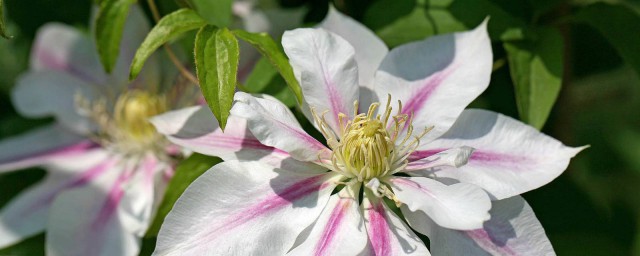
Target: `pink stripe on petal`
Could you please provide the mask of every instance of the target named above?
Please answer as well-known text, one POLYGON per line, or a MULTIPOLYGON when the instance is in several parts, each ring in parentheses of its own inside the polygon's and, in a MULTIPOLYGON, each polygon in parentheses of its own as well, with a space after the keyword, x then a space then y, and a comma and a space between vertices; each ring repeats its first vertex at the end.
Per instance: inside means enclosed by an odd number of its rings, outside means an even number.
POLYGON ((329 98, 329 100, 331 105, 333 118, 334 118, 335 124, 339 124, 339 113, 349 114, 348 112, 342 104, 342 100, 340 96, 335 87, 335 84, 329 79, 328 74, 324 74, 326 88, 329 98))
POLYGON ((294 128, 288 125, 277 120, 273 120, 276 121, 289 131, 294 134, 294 136, 300 139, 306 143, 309 146, 317 150, 322 150, 326 148, 325 146, 305 132, 294 128))
POLYGON ((125 191, 123 187, 132 176, 134 172, 129 169, 124 171, 113 184, 106 197, 102 207, 99 212, 97 217, 92 224, 93 231, 101 230, 112 218, 113 214, 115 213, 120 202, 125 193, 125 191))
POLYGON ((226 224, 216 227, 209 231, 200 238, 204 240, 212 241, 222 236, 226 232, 234 229, 258 217, 280 209, 292 204, 293 202, 301 199, 315 192, 319 192, 328 186, 330 184, 322 182, 323 175, 320 175, 305 179, 295 183, 281 191, 267 197, 255 204, 231 216, 224 222, 226 224))
POLYGON ((376 256, 384 256, 392 254, 391 242, 390 241, 391 237, 390 230, 389 231, 390 226, 386 219, 384 205, 383 207, 382 201, 378 201, 377 203, 372 205, 373 209, 368 211, 369 216, 369 238, 376 256))
MULTIPOLYGON (((500 166, 517 167, 528 164, 532 163, 532 159, 522 155, 512 155, 504 153, 485 151, 479 149, 474 150, 469 159, 467 165, 487 165, 500 166)), ((418 160, 432 156, 448 149, 431 149, 429 150, 423 150, 415 151, 410 155, 408 159, 410 163, 418 160)))
POLYGON ((326 255, 326 251, 331 245, 334 241, 334 237, 339 231, 340 227, 343 223, 344 218, 347 211, 351 205, 352 201, 348 199, 346 200, 340 200, 338 204, 333 210, 330 218, 322 234, 319 242, 316 246, 314 254, 317 255, 326 255))
POLYGON ((51 190, 51 192, 45 195, 41 198, 39 200, 35 200, 31 206, 25 208, 23 214, 27 215, 31 213, 31 212, 35 212, 42 207, 48 207, 58 195, 65 190, 85 185, 86 184, 100 175, 112 167, 116 162, 112 160, 107 160, 95 166, 90 168, 83 172, 77 175, 75 178, 71 179, 57 187, 51 190))
POLYGON ((442 83, 442 81, 448 77, 448 75, 452 73, 455 67, 449 66, 449 67, 433 74, 423 82, 425 83, 414 90, 413 89, 414 95, 405 102, 402 110, 402 114, 406 114, 412 116, 420 111, 425 103, 430 99, 432 95, 442 83))
POLYGON ((519 166, 523 164, 528 164, 532 160, 524 156, 518 155, 512 155, 501 153, 482 151, 477 150, 473 152, 469 160, 471 162, 475 164, 478 163, 478 164, 510 166, 519 166))
POLYGON ((62 60, 57 58, 48 52, 40 48, 36 48, 35 54, 37 59, 49 69, 61 71, 65 71, 74 76, 86 82, 95 83, 102 83, 91 75, 77 68, 73 64, 67 63, 71 60, 62 60))
POLYGON ((224 148, 236 151, 243 149, 265 150, 288 155, 288 153, 283 151, 263 144, 255 138, 233 137, 226 135, 211 134, 206 136, 206 139, 202 137, 190 139, 186 139, 176 138, 176 140, 184 142, 186 144, 196 145, 215 148, 224 148))
POLYGON ((143 173, 144 171, 145 182, 147 186, 153 186, 154 176, 156 168, 158 165, 158 160, 153 156, 147 156, 147 157, 143 163, 142 167, 143 173))
POLYGON ((63 146, 58 148, 42 150, 40 151, 34 152, 28 155, 23 155, 11 158, 5 159, 0 160, 0 165, 21 165, 38 164, 45 160, 57 157, 69 156, 84 153, 88 150, 100 147, 99 145, 90 141, 82 141, 77 143, 70 145, 63 146))
POLYGON ((431 149, 429 150, 419 150, 412 152, 408 158, 408 161, 411 162, 419 160, 425 158, 429 157, 445 150, 447 149, 431 149))
POLYGON ((477 230, 465 231, 460 231, 468 236, 477 243, 480 247, 489 252, 493 254, 506 255, 514 256, 519 254, 518 253, 505 244, 504 246, 499 246, 492 242, 490 236, 485 229, 478 229, 477 230))

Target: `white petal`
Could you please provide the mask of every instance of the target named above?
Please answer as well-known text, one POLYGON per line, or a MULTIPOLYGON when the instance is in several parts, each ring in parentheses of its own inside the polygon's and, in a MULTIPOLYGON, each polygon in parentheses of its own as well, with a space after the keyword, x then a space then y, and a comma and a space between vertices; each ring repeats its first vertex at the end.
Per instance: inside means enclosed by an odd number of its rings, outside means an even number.
POLYGON ((485 189, 497 199, 503 199, 526 192, 546 184, 561 174, 567 167, 571 158, 584 148, 573 148, 565 146, 560 142, 512 118, 493 112, 481 110, 465 110, 458 120, 450 130, 440 138, 424 146, 418 151, 414 152, 410 158, 419 159, 453 147, 468 146, 475 148, 467 164, 459 168, 451 168, 445 167, 426 170, 424 174, 444 178, 452 178, 462 182, 475 184, 485 189))
POLYGON ((138 255, 140 246, 140 239, 148 226, 153 200, 153 174, 156 165, 146 160, 139 165, 129 162, 111 159, 114 165, 110 170, 84 186, 63 192, 55 200, 51 209, 46 236, 47 242, 47 255, 138 255))
POLYGON ((475 149, 471 147, 465 146, 453 148, 440 152, 428 157, 409 162, 407 166, 404 171, 422 170, 425 169, 441 167, 453 167, 458 168, 467 164, 470 157, 475 149))
POLYGON ((90 181, 93 178, 103 173, 107 170, 107 164, 102 162, 107 158, 106 152, 101 150, 96 150, 68 157, 64 159, 70 162, 74 162, 74 166, 65 166, 68 168, 47 168, 49 172, 45 179, 32 186, 11 200, 8 204, 4 206, 0 212, 0 248, 8 246, 25 238, 43 231, 46 225, 50 206, 57 195, 67 189, 83 185, 90 181))
POLYGON ((432 130, 422 138, 423 143, 433 140, 448 130, 458 117, 465 107, 486 89, 489 83, 492 67, 492 56, 491 43, 486 30, 486 21, 472 31, 431 37, 423 41, 407 44, 393 49, 387 56, 381 65, 380 71, 376 73, 374 89, 379 100, 384 101, 390 93, 393 102, 400 100, 403 105, 402 113, 413 117, 413 126, 417 132, 422 132, 425 128, 433 126, 432 130))
POLYGON ((23 115, 29 117, 43 117, 52 115, 63 125, 75 132, 84 134, 89 132, 92 128, 92 122, 79 114, 76 108, 74 96, 78 94, 89 100, 95 99, 99 94, 96 87, 74 77, 64 73, 55 71, 42 71, 40 72, 29 72, 19 77, 17 84, 12 93, 12 98, 13 104, 18 112, 23 115))
POLYGON ((434 255, 555 255, 553 248, 543 228, 530 207, 519 195, 511 198, 493 202, 493 206, 490 212, 492 216, 490 220, 484 223, 483 228, 469 231, 459 231, 439 227, 425 216, 417 216, 422 213, 413 213, 403 208, 403 213, 412 227, 428 235, 431 241, 431 249, 434 255))
POLYGON ((205 106, 196 106, 166 113, 152 118, 151 121, 159 132, 166 135, 171 142, 202 154, 220 157, 226 161, 234 160, 259 161, 267 163, 275 167, 280 167, 293 170, 310 171, 320 173, 326 171, 314 164, 301 162, 294 159, 286 152, 263 144, 253 136, 247 127, 247 120, 231 115, 226 123, 230 128, 223 133, 209 108, 205 106))
POLYGON ((42 71, 46 70, 63 72, 69 75, 87 83, 100 84, 104 84, 107 80, 107 76, 102 67, 99 61, 97 51, 94 44, 90 39, 88 35, 81 34, 78 30, 70 26, 58 23, 48 23, 38 30, 31 54, 31 67, 36 71, 42 71))
POLYGON ((97 145, 69 131, 59 125, 55 124, 36 129, 14 137, 8 138, 0 142, 0 172, 25 168, 44 164, 51 159, 70 156, 84 153, 97 145))
POLYGON ((248 255, 283 255, 290 249, 299 233, 316 219, 326 204, 335 185, 335 175, 302 175, 289 171, 277 169, 259 162, 248 162, 228 161, 215 166, 195 180, 176 203, 172 210, 168 215, 160 231, 154 255, 221 255, 225 254, 248 255))
POLYGON ((291 111, 283 104, 276 100, 264 99, 256 98, 248 94, 241 92, 237 92, 234 98, 235 102, 231 112, 234 115, 246 119, 251 132, 262 144, 286 151, 298 160, 307 161, 317 160, 320 154, 324 154, 323 159, 328 159, 330 150, 314 138, 306 133, 302 128, 291 111))
POLYGON ((354 48, 343 38, 323 29, 304 28, 285 32, 282 39, 282 44, 302 89, 305 101, 304 109, 313 108, 319 115, 328 110, 326 117, 327 122, 334 131, 338 131, 339 113, 345 114, 350 120, 353 116, 354 102, 359 98, 358 72, 354 48))
POLYGON ((491 206, 491 202, 489 197, 484 190, 472 184, 462 183, 453 184, 448 186, 432 179, 421 177, 398 177, 387 179, 398 199, 412 211, 423 211, 441 226, 454 229, 469 230, 482 227, 482 223, 490 218, 488 213, 491 206))
POLYGON ((398 255, 430 255, 429 251, 423 243, 400 218, 387 207, 381 199, 375 197, 367 190, 365 197, 364 195, 362 206, 364 210, 365 222, 369 238, 369 255, 383 256, 398 255))
POLYGON ((380 64, 388 52, 388 48, 381 39, 376 36, 373 32, 363 25, 349 17, 341 13, 332 5, 330 5, 328 14, 319 26, 340 36, 349 42, 355 48, 355 59, 358 66, 359 84, 368 87, 372 86, 372 82, 374 74, 380 64))
POLYGON ((368 239, 364 223, 364 219, 360 211, 356 193, 354 191, 360 190, 358 185, 356 189, 346 188, 342 189, 339 193, 332 196, 327 205, 314 224, 312 229, 309 235, 303 243, 292 250, 288 255, 359 255, 366 248, 368 239))

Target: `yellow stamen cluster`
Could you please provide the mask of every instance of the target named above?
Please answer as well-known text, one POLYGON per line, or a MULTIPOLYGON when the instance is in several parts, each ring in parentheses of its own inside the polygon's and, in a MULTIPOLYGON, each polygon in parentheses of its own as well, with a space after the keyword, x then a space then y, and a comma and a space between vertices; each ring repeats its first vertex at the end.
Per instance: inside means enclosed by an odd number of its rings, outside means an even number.
MULTIPOLYGON (((402 104, 398 102, 399 109, 396 115, 392 116, 391 99, 389 95, 383 115, 376 114, 380 103, 374 103, 370 105, 367 113, 354 113, 354 118, 348 121, 345 114, 339 114, 339 134, 332 132, 323 115, 319 116, 312 110, 315 120, 333 152, 331 162, 327 167, 348 177, 361 182, 390 175, 406 168, 408 155, 418 146, 420 138, 431 129, 427 129, 422 133, 413 137, 413 128, 408 114, 402 114, 402 104), (399 134, 406 129, 406 134, 400 138, 399 134)), ((356 112, 358 108, 357 101, 353 104, 356 112)))
POLYGON ((116 127, 122 132, 122 135, 137 142, 147 142, 155 137, 156 131, 152 124, 148 122, 149 118, 164 112, 167 110, 167 104, 165 98, 142 91, 138 90, 134 90, 125 93, 119 97, 114 107, 114 119, 116 127))
POLYGON ((390 159, 394 146, 383 121, 374 116, 374 112, 379 104, 372 104, 367 114, 357 114, 354 119, 345 126, 344 133, 338 146, 334 149, 333 160, 342 164, 342 169, 351 170, 352 173, 367 179, 380 175, 381 173, 390 169, 390 159))
POLYGON ((94 121, 97 127, 97 132, 92 138, 97 142, 108 148, 112 148, 120 153, 130 155, 139 155, 144 154, 149 151, 158 151, 162 150, 164 140, 162 136, 158 134, 153 126, 149 121, 149 118, 167 111, 167 102, 164 96, 153 94, 145 91, 137 90, 133 90, 125 92, 118 97, 114 105, 108 104, 106 99, 102 98, 92 102, 84 98, 80 95, 76 95, 76 104, 79 112, 94 121))

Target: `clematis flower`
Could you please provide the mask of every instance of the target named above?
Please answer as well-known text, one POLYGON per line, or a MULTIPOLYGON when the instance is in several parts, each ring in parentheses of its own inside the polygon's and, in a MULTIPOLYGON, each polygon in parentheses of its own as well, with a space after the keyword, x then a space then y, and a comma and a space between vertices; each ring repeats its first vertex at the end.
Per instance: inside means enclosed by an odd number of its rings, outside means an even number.
POLYGON ((332 9, 319 28, 296 29, 285 33, 281 41, 303 91, 305 114, 323 136, 325 141, 318 141, 304 130, 287 107, 271 97, 236 93, 232 114, 223 134, 208 108, 197 107, 171 112, 151 119, 157 128, 174 143, 204 154, 219 156, 226 162, 214 166, 191 184, 166 218, 159 235, 155 255, 430 255, 429 250, 413 230, 429 236, 432 253, 450 255, 503 254, 547 255, 555 253, 531 208, 518 195, 546 184, 564 171, 570 160, 582 148, 571 148, 514 119, 489 111, 464 108, 488 87, 491 72, 492 52, 485 22, 472 31, 436 36, 388 50, 381 40, 365 27, 332 9))
POLYGON ((169 89, 177 72, 161 72, 162 67, 156 56, 152 57, 139 78, 132 83, 128 81, 129 66, 136 50, 148 32, 149 26, 141 9, 134 7, 126 21, 120 53, 115 69, 111 75, 104 73, 91 37, 63 24, 52 23, 44 26, 38 31, 31 55, 31 69, 20 77, 11 95, 16 111, 27 117, 54 116, 55 123, 0 142, 0 171, 5 172, 41 165, 48 172, 45 178, 17 196, 0 211, 0 247, 5 247, 46 230, 46 250, 48 255, 137 255, 140 247, 140 239, 148 227, 154 208, 163 194, 165 186, 173 174, 174 158, 181 152, 178 147, 170 143, 148 122, 148 118, 174 108, 194 105, 198 87, 183 85, 169 89))

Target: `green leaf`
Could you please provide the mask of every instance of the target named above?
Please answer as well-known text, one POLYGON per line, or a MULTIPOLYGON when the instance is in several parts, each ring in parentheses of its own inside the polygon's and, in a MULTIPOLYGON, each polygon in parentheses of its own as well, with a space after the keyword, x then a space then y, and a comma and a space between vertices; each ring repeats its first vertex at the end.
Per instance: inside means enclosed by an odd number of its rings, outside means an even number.
POLYGON ((149 33, 137 51, 132 62, 130 70, 130 80, 135 79, 141 70, 148 57, 158 48, 170 40, 180 35, 185 32, 199 28, 206 25, 206 21, 191 9, 181 9, 163 17, 149 33))
POLYGON ((628 8, 620 5, 614 5, 602 3, 598 3, 587 6, 575 15, 575 21, 585 23, 594 28, 603 35, 616 50, 621 57, 634 68, 637 73, 640 74, 640 32, 640 15, 628 8))
POLYGON ((29 237, 17 243, 5 248, 0 249, 0 255, 8 255, 6 256, 15 255, 45 255, 45 233, 41 233, 29 237))
POLYGON ((508 42, 504 44, 507 54, 512 79, 515 87, 516 101, 521 119, 522 120, 538 129, 542 128, 547 119, 561 88, 563 68, 563 39, 559 32, 553 29, 539 29, 536 41, 508 42))
POLYGON ((196 36, 195 49, 196 68, 199 82, 204 97, 208 105, 219 122, 222 129, 225 128, 227 119, 232 106, 236 83, 236 78, 239 60, 239 47, 238 42, 234 35, 226 28, 219 29, 211 25, 207 25, 202 27, 196 36))
POLYGON ((106 72, 110 73, 115 66, 119 52, 120 44, 125 23, 127 17, 132 4, 136 3, 136 0, 103 0, 100 4, 100 8, 96 20, 96 37, 97 49, 103 66, 106 72))
POLYGON ((157 212, 153 221, 144 237, 156 237, 164 220, 164 219, 178 199, 191 183, 202 174, 213 166, 221 161, 219 158, 198 154, 193 154, 179 164, 174 175, 168 185, 164 196, 158 208, 157 212))
POLYGON ((6 31, 4 19, 3 2, 3 1, 4 0, 0 0, 0 36, 4 37, 4 38, 9 39, 12 37, 8 35, 7 36, 6 31))
POLYGON ((231 24, 232 18, 232 6, 233 0, 191 0, 197 12, 205 19, 211 24, 215 25, 219 27, 227 27, 231 24))
POLYGON ((294 75, 293 70, 289 63, 288 59, 284 53, 270 36, 265 33, 252 33, 241 30, 234 30, 233 33, 239 38, 251 44, 264 56, 270 61, 272 65, 276 68, 296 97, 298 103, 302 103, 303 100, 301 87, 294 75))
POLYGON ((264 89, 269 85, 271 80, 278 75, 278 72, 265 57, 261 57, 255 64, 251 72, 247 77, 244 83, 244 88, 247 92, 254 93, 263 92, 264 89))
POLYGON ((405 16, 398 19, 394 22, 376 31, 379 37, 390 47, 394 47, 409 42, 423 39, 427 37, 439 34, 452 32, 466 30, 466 26, 455 19, 448 10, 433 8, 417 7, 412 12, 405 16))
MULTIPOLYGON (((488 24, 488 31, 492 41, 503 40, 504 33, 515 28, 522 28, 526 27, 526 23, 521 16, 513 15, 512 11, 507 9, 495 1, 485 0, 456 0, 448 7, 454 17, 463 23, 469 28, 475 27, 488 17, 490 17, 490 20, 488 24)), ((505 3, 509 3, 515 6, 522 6, 527 3, 523 0, 513 0, 509 1, 502 1, 505 3)), ((509 38, 509 40, 516 39, 523 39, 521 38, 509 38)))

